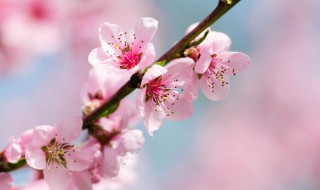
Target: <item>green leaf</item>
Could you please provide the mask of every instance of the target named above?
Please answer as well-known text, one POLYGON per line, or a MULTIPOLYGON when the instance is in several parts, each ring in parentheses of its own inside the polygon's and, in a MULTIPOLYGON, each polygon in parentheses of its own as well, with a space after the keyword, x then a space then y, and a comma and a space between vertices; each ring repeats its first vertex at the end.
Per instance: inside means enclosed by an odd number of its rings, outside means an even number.
POLYGON ((111 114, 116 111, 119 106, 120 102, 117 102, 111 106, 100 115, 99 118, 106 117, 110 115, 111 114))
POLYGON ((23 158, 21 159, 16 163, 12 163, 6 162, 8 163, 4 164, 3 168, 5 172, 9 172, 17 169, 22 167, 26 164, 26 160, 23 158))
POLYGON ((166 62, 166 60, 162 61, 160 61, 153 64, 156 64, 161 66, 165 66, 166 62))
POLYGON ((200 80, 202 78, 203 74, 198 74, 198 79, 200 80))

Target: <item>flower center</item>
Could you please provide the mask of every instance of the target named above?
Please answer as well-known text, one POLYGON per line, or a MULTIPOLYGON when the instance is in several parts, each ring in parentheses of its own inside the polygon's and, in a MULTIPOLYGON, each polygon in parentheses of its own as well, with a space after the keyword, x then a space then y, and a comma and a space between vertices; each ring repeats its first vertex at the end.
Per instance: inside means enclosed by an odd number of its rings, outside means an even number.
POLYGON ((165 112, 167 116, 169 116, 174 113, 171 109, 170 107, 174 106, 174 102, 179 100, 179 94, 183 92, 183 88, 181 84, 179 84, 178 79, 176 79, 172 81, 168 78, 169 79, 163 79, 163 76, 158 77, 147 84, 146 93, 146 98, 145 100, 146 102, 150 100, 152 101, 152 105, 156 105, 160 107, 162 109, 160 110, 156 109, 158 108, 154 108, 155 111, 161 111, 165 112))
POLYGON ((212 93, 216 92, 215 91, 215 85, 219 85, 220 84, 215 84, 215 81, 221 81, 219 82, 222 87, 229 84, 228 81, 227 83, 224 77, 224 74, 226 70, 227 69, 219 64, 218 64, 217 60, 213 59, 211 62, 211 63, 204 75, 205 79, 207 83, 207 85, 211 90, 212 93))
POLYGON ((142 55, 141 48, 142 48, 141 44, 145 42, 142 39, 137 46, 136 42, 136 34, 132 34, 131 38, 135 39, 134 40, 133 42, 129 43, 126 39, 127 32, 121 32, 115 36, 111 36, 111 41, 107 43, 112 49, 111 51, 107 49, 106 53, 110 55, 113 59, 116 63, 117 62, 120 68, 129 70, 131 69, 140 63, 142 55))
POLYGON ((37 20, 44 20, 49 18, 50 17, 49 13, 50 11, 43 2, 33 2, 35 3, 31 4, 31 13, 30 13, 32 17, 33 18, 37 20))
POLYGON ((46 154, 47 167, 48 166, 54 162, 65 167, 66 169, 66 162, 65 155, 69 155, 70 157, 70 152, 74 152, 74 145, 72 145, 68 143, 61 143, 57 142, 55 138, 54 139, 53 138, 48 146, 43 146, 42 149, 46 154))
POLYGON ((128 51, 123 51, 123 52, 120 59, 120 67, 121 69, 125 69, 129 70, 136 66, 141 60, 142 52, 137 54, 138 53, 134 53, 130 50, 128 51))

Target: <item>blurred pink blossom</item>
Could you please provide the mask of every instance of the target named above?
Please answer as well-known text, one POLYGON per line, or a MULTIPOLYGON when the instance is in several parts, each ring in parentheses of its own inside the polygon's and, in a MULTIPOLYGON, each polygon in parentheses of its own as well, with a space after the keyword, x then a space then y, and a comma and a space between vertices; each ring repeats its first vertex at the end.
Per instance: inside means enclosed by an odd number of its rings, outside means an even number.
POLYGON ((12 182, 12 177, 7 173, 0 173, 0 186, 2 190, 11 190, 12 182))

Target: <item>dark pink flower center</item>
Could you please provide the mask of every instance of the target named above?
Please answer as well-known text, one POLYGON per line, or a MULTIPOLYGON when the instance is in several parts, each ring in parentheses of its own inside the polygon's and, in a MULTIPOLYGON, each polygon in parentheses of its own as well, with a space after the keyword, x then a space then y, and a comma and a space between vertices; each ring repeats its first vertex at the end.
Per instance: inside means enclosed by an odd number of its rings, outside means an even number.
POLYGON ((129 70, 133 68, 138 64, 140 63, 141 59, 141 57, 142 53, 135 53, 131 51, 124 51, 122 55, 119 57, 121 57, 120 60, 120 67, 121 69, 125 69, 129 70))
POLYGON ((50 18, 49 11, 50 13, 50 11, 46 5, 45 6, 45 2, 33 2, 35 3, 31 4, 31 15, 34 19, 39 20, 45 20, 49 18, 50 18))
POLYGON ((155 79, 151 81, 147 84, 146 91, 145 101, 147 102, 151 99, 152 105, 156 105, 160 107, 161 110, 159 110, 156 108, 153 110, 158 111, 162 111, 166 113, 167 117, 168 116, 175 113, 170 109, 174 106, 174 102, 179 100, 179 97, 178 97, 181 92, 183 92, 183 87, 181 86, 175 86, 175 83, 179 82, 178 81, 178 79, 172 80, 171 82, 169 78, 167 78, 167 80, 163 79, 163 76, 160 76, 155 79))
MULTIPOLYGON (((136 42, 136 35, 132 34, 134 41, 130 43, 126 41, 127 32, 120 32, 119 34, 115 36, 111 36, 111 41, 107 43, 114 51, 115 52, 112 52, 106 51, 106 53, 113 57, 113 60, 116 61, 120 68, 129 70, 133 68, 140 63, 143 52, 141 50, 142 46, 140 45, 135 44, 136 42)), ((144 43, 144 40, 140 40, 142 41, 138 43, 144 43)))

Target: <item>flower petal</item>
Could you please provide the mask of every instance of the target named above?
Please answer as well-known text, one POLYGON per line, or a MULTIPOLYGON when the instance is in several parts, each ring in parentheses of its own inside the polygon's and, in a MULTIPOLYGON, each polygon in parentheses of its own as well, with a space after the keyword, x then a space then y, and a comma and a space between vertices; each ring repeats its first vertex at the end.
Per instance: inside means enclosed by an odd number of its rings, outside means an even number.
POLYGON ((226 68, 230 68, 225 71, 225 74, 231 75, 239 73, 243 71, 248 68, 251 62, 250 57, 247 55, 243 53, 237 52, 222 52, 219 56, 220 62, 218 63, 222 65, 226 68))
POLYGON ((209 76, 209 75, 205 73, 200 80, 200 86, 205 96, 211 100, 217 101, 222 99, 228 94, 229 90, 229 80, 228 76, 224 76, 224 83, 219 79, 218 79, 214 76, 209 76))
POLYGON ((56 129, 54 127, 46 125, 41 125, 43 126, 38 126, 33 129, 32 140, 34 146, 36 147, 40 147, 48 145, 53 138, 54 138, 56 133, 56 129))
POLYGON ((145 140, 143 134, 140 130, 129 130, 122 133, 114 140, 116 142, 117 148, 116 146, 116 151, 121 155, 123 155, 129 152, 133 153, 138 151, 140 149, 143 144, 145 140))
POLYGON ((155 111, 151 106, 152 103, 150 101, 146 102, 145 101, 145 96, 146 90, 144 87, 139 93, 137 97, 137 107, 140 114, 143 118, 144 122, 144 126, 150 135, 153 136, 153 133, 154 131, 159 129, 162 124, 163 120, 165 117, 165 116, 164 112, 160 111, 162 109, 160 108, 156 109, 159 111, 155 111))
POLYGON ((56 140, 60 142, 71 142, 76 139, 79 138, 82 131, 82 126, 83 122, 81 117, 72 117, 74 118, 69 118, 63 121, 62 121, 56 125, 57 133, 56 140))
POLYGON ((131 35, 129 36, 134 38, 130 40, 133 42, 133 47, 132 47, 134 51, 141 49, 143 50, 146 45, 147 44, 151 41, 155 34, 158 26, 158 21, 152 18, 148 17, 142 17, 144 18, 140 18, 135 21, 133 29, 134 37, 132 33, 132 37, 131 35))
POLYGON ((93 189, 92 185, 91 176, 88 170, 84 170, 86 171, 77 172, 73 172, 73 179, 75 183, 75 184, 79 190, 91 190, 93 189))
POLYGON ((199 87, 198 80, 198 76, 193 70, 194 65, 194 61, 190 58, 179 58, 181 59, 176 59, 170 62, 170 64, 166 67, 168 70, 168 74, 167 72, 166 76, 170 75, 171 80, 179 79, 177 80, 184 83, 184 87, 182 88, 187 88, 190 90, 185 90, 185 92, 187 91, 192 94, 193 98, 194 101, 197 97, 198 93, 198 85, 199 87))
POLYGON ((6 159, 11 163, 15 163, 19 161, 21 157, 22 152, 22 148, 21 148, 20 144, 19 144, 14 140, 12 140, 8 146, 6 148, 4 152, 6 159))
POLYGON ((2 190, 10 190, 12 185, 12 178, 9 174, 5 173, 0 173, 0 186, 2 190))
POLYGON ((185 90, 187 91, 189 90, 191 92, 193 100, 196 100, 198 96, 199 85, 198 74, 195 72, 193 72, 191 78, 190 77, 191 81, 189 83, 188 89, 185 90))
POLYGON ((125 36, 120 26, 106 22, 102 24, 101 24, 99 28, 99 36, 102 49, 103 47, 104 52, 108 52, 111 55, 118 54, 116 55, 121 55, 122 53, 120 49, 120 48, 123 49, 124 48, 124 44, 126 41, 125 36), (122 34, 121 36, 119 35, 122 34))
POLYGON ((150 82, 152 80, 166 73, 167 71, 167 69, 166 68, 159 65, 154 65, 149 69, 148 69, 146 73, 144 75, 142 79, 141 86, 142 87, 146 84, 150 82))
POLYGON ((144 69, 148 66, 149 66, 153 63, 155 56, 155 50, 153 44, 149 43, 149 45, 148 43, 145 49, 142 53, 142 58, 139 64, 140 69, 144 69))
POLYGON ((31 144, 27 147, 25 154, 25 157, 28 164, 30 166, 33 168, 37 169, 42 170, 46 168, 46 155, 44 151, 39 147, 36 147, 31 144))
POLYGON ((45 181, 47 182, 51 190, 66 190, 69 188, 72 178, 71 174, 62 166, 57 164, 54 162, 50 165, 50 169, 47 169, 43 170, 44 176, 45 181))
POLYGON ((161 127, 162 124, 164 119, 165 119, 165 113, 160 110, 163 110, 159 107, 157 105, 155 109, 151 107, 150 102, 145 102, 145 111, 144 122, 144 126, 147 130, 150 136, 153 136, 153 132, 157 130, 161 127), (154 111, 157 110, 159 111, 154 111))
POLYGON ((231 39, 225 34, 221 32, 211 31, 210 31, 206 38, 200 45, 201 46, 203 46, 210 45, 215 53, 219 53, 220 52, 229 50, 231 45, 231 39))
POLYGON ((33 129, 30 129, 22 133, 19 137, 19 143, 21 147, 23 152, 24 152, 28 145, 32 142, 33 134, 33 129))
POLYGON ((103 159, 101 163, 101 172, 102 176, 109 177, 114 177, 118 175, 120 167, 120 157, 117 152, 113 149, 109 147, 105 147, 104 150, 103 155, 104 153, 103 159))
POLYGON ((66 154, 64 158, 66 159, 66 166, 68 170, 73 171, 80 171, 88 168, 91 164, 93 160, 94 154, 87 154, 86 152, 82 151, 76 149, 74 152, 70 152, 69 154, 66 154))
POLYGON ((170 120, 176 121, 186 119, 192 116, 194 108, 193 104, 193 100, 194 100, 191 94, 191 90, 190 92, 189 89, 185 89, 185 94, 179 95, 180 94, 176 93, 175 97, 180 97, 173 103, 175 104, 167 103, 166 105, 169 109, 171 112, 172 113, 167 115, 169 116, 167 118, 170 120))
POLYGON ((195 65, 195 72, 201 74, 203 74, 208 68, 210 64, 212 59, 211 54, 212 54, 211 49, 211 47, 209 46, 205 46, 205 47, 201 49, 200 54, 200 56, 195 65))
POLYGON ((178 58, 180 59, 175 59, 168 64, 165 68, 168 69, 168 73, 165 75, 168 76, 170 75, 171 80, 172 79, 177 79, 180 81, 186 81, 190 80, 190 77, 193 72, 194 62, 191 58, 178 58))
POLYGON ((110 70, 115 68, 115 67, 114 63, 113 65, 114 59, 109 55, 100 47, 100 48, 93 49, 89 54, 88 58, 88 62, 93 66, 98 69, 103 70, 110 70))
POLYGON ((83 86, 81 90, 81 97, 83 102, 86 103, 90 101, 91 101, 89 95, 94 95, 98 92, 100 91, 104 97, 105 93, 105 88, 103 88, 103 79, 101 74, 100 76, 100 72, 96 71, 98 70, 93 68, 89 71, 88 77, 83 86))

